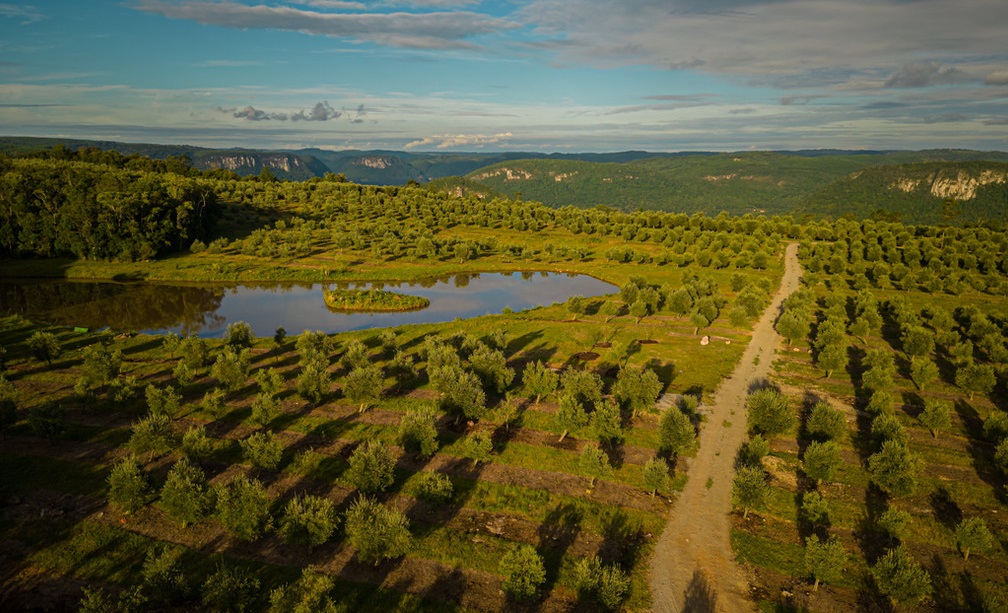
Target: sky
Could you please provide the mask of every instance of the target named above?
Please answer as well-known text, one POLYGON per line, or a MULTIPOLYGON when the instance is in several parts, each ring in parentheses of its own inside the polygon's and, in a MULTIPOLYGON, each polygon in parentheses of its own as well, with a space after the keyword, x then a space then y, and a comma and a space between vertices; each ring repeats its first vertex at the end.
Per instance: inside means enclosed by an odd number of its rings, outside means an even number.
POLYGON ((961 148, 1008 151, 1008 0, 37 0, 0 2, 0 135, 40 136, 224 147, 560 152, 827 149, 898 149, 961 148))

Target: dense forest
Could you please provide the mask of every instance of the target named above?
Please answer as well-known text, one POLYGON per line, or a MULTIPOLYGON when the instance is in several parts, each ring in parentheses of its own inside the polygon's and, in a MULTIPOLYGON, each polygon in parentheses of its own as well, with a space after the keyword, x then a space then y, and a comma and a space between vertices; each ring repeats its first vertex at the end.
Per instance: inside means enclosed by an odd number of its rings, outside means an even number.
MULTIPOLYGON (((699 435, 729 426, 707 418, 712 394, 738 363, 782 275, 784 245, 797 243, 804 276, 774 323, 782 338, 769 381, 759 383, 738 415, 752 435, 736 458, 731 547, 754 581, 750 595, 767 610, 1002 610, 1008 596, 1005 504, 1008 447, 1008 233, 995 224, 971 225, 947 202, 942 225, 906 225, 892 219, 826 219, 583 208, 409 186, 366 187, 332 174, 298 182, 193 169, 184 159, 157 161, 94 150, 59 151, 1 160, 3 189, 5 256, 72 256, 78 259, 6 259, 3 275, 236 282, 397 280, 486 271, 557 271, 591 274, 620 286, 617 293, 466 320, 328 335, 314 330, 258 336, 238 321, 220 339, 67 328, 14 316, 0 318, 0 483, 1 605, 14 609, 40 605, 88 611, 205 610, 650 610, 648 567, 668 515, 688 481, 699 435)), ((225 286, 155 299, 156 286, 140 283, 122 308, 147 300, 191 318, 197 303, 219 303, 225 286)), ((82 312, 109 310, 101 293, 81 285, 55 298, 82 312)), ((29 286, 23 300, 39 312, 47 297, 29 286)))
POLYGON ((21 158, 0 158, 0 255, 53 257, 67 255, 85 259, 145 260, 188 247, 192 241, 207 237, 218 214, 216 191, 191 176, 200 174, 181 160, 158 161, 96 150, 69 151, 64 148, 21 158))

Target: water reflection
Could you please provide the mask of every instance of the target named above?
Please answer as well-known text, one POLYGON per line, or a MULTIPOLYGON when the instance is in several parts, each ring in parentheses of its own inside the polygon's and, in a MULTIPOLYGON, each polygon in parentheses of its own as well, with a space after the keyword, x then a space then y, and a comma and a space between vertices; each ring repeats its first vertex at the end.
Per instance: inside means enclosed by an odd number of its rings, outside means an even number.
POLYGON ((247 321, 258 336, 271 336, 280 325, 293 334, 305 329, 333 332, 416 323, 436 323, 500 312, 507 306, 516 311, 566 300, 571 295, 596 296, 618 291, 615 286, 584 275, 522 272, 455 275, 409 283, 345 283, 321 285, 290 283, 251 284, 236 287, 101 283, 60 281, 0 282, 0 310, 5 314, 18 313, 35 321, 93 328, 129 329, 150 332, 174 331, 183 334, 195 333, 209 337, 222 335, 228 322, 247 321), (329 311, 321 293, 326 286, 346 289, 375 287, 428 297, 430 307, 417 311, 390 313, 346 313, 329 311))

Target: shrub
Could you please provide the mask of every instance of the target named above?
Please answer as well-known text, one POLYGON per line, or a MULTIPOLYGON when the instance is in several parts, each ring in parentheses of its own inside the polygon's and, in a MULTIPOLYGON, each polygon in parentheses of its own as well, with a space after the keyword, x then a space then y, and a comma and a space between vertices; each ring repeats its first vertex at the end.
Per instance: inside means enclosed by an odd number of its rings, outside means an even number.
POLYGON ((505 577, 503 589, 516 600, 520 602, 526 602, 534 599, 546 578, 545 568, 541 557, 532 545, 522 544, 513 549, 503 557, 500 563, 500 571, 505 577))

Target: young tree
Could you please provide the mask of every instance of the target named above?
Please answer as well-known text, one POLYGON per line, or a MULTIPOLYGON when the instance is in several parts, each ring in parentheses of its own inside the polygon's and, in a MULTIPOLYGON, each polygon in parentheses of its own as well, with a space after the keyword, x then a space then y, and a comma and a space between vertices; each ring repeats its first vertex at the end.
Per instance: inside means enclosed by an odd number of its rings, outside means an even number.
POLYGON ((109 474, 108 480, 109 490, 108 497, 110 503, 118 507, 127 513, 133 513, 147 504, 151 496, 148 475, 135 457, 129 456, 114 464, 109 474))
POLYGON ((508 388, 514 378, 515 371, 508 367, 504 353, 500 350, 492 349, 481 342, 469 357, 469 362, 473 371, 480 379, 486 392, 500 394, 508 388))
POLYGON ((55 444, 56 440, 64 433, 66 426, 66 415, 63 407, 52 402, 48 402, 28 409, 27 416, 29 426, 35 436, 46 438, 51 446, 55 444))
POLYGON ((260 582, 249 573, 236 566, 219 564, 216 570, 203 582, 201 602, 205 610, 217 613, 240 613, 256 610, 259 598, 260 582))
POLYGON ((794 426, 795 417, 788 404, 787 398, 780 392, 773 388, 762 388, 749 394, 746 401, 748 413, 749 431, 761 433, 769 438, 789 431, 794 426))
POLYGON ((909 513, 896 507, 890 506, 877 519, 877 528, 886 534, 891 541, 898 541, 904 538, 906 534, 911 521, 911 517, 909 513))
POLYGON ((280 401, 275 397, 266 393, 259 393, 252 402, 251 407, 251 418, 252 422, 263 428, 267 427, 280 413, 280 401))
POLYGON ((59 357, 62 352, 62 347, 57 337, 52 333, 39 330, 33 333, 27 340, 27 346, 37 360, 46 362, 50 368, 53 360, 59 357))
POLYGON ((665 493, 668 489, 670 480, 669 477, 669 466, 663 458, 653 457, 643 466, 643 477, 645 486, 651 493, 652 498, 658 492, 665 493))
POLYGON ((630 580, 628 575, 614 565, 603 565, 597 556, 589 558, 581 558, 576 562, 572 571, 574 588, 581 594, 594 598, 605 610, 619 611, 630 589, 630 580))
POLYGON ((947 430, 951 427, 951 415, 952 407, 950 402, 941 400, 929 399, 925 401, 925 407, 918 416, 919 421, 931 432, 933 437, 937 437, 940 431, 947 430))
POLYGON ((421 407, 408 410, 401 416, 398 435, 399 443, 409 452, 415 453, 421 457, 430 457, 438 450, 437 429, 436 425, 437 419, 437 414, 433 407, 425 405, 421 407))
POLYGON ((593 488, 597 479, 606 477, 610 475, 612 470, 608 457, 602 449, 595 443, 591 443, 584 446, 579 457, 579 467, 581 472, 589 478, 589 488, 593 488))
POLYGON ((656 373, 648 367, 639 368, 622 368, 619 372, 613 388, 613 394, 617 399, 631 410, 631 418, 636 418, 639 411, 652 411, 656 401, 661 393, 663 386, 656 373))
POLYGON ((606 399, 596 407, 596 409, 590 416, 590 423, 591 429, 596 439, 601 443, 615 441, 621 439, 623 435, 622 426, 622 420, 619 407, 617 403, 611 399, 606 399))
POLYGON ((191 426, 183 435, 181 441, 181 449, 186 458, 195 462, 208 459, 214 450, 215 446, 214 441, 207 435, 205 427, 201 425, 199 426, 191 426))
POLYGON ((880 447, 886 441, 892 440, 905 445, 909 443, 909 435, 896 414, 891 412, 886 412, 877 415, 872 421, 871 432, 873 437, 880 447))
POLYGON ((733 480, 732 505, 743 510, 743 518, 746 519, 749 511, 762 508, 769 490, 764 471, 761 467, 747 466, 740 466, 733 480))
POLYGON ((832 583, 840 579, 843 574, 843 568, 849 558, 838 537, 834 535, 824 542, 820 541, 816 535, 810 535, 805 542, 804 564, 806 572, 814 579, 813 591, 817 591, 820 582, 832 583))
POLYGON ((264 394, 271 397, 275 397, 283 390, 283 378, 279 371, 274 368, 259 370, 255 373, 254 378, 260 389, 260 393, 264 394))
POLYGON ((932 588, 929 574, 901 545, 893 549, 888 550, 876 563, 870 570, 881 593, 889 597, 894 603, 917 603, 930 593, 932 588))
POLYGON ((224 339, 226 344, 238 351, 247 348, 251 348, 256 339, 255 335, 248 323, 239 321, 240 322, 229 323, 226 328, 224 339))
POLYGON ((842 463, 840 452, 840 446, 834 441, 821 442, 817 441, 812 441, 805 450, 802 462, 803 471, 810 478, 814 479, 818 484, 825 480, 831 480, 836 471, 842 463))
POLYGON ((267 528, 270 522, 270 508, 271 500, 261 482, 239 475, 226 484, 215 488, 216 508, 219 519, 231 534, 244 541, 253 541, 259 538, 267 528))
POLYGON ((676 407, 670 407, 662 413, 659 424, 659 450, 674 456, 680 455, 691 448, 695 440, 696 432, 693 424, 687 416, 676 407))
POLYGON ((812 407, 806 423, 806 428, 810 436, 822 440, 839 440, 847 431, 846 419, 843 412, 830 406, 828 402, 818 402, 812 407))
POLYGON ((794 340, 806 338, 810 331, 810 324, 808 320, 808 316, 803 309, 789 309, 784 311, 777 322, 776 327, 781 336, 787 339, 789 347, 794 340))
POLYGON ((434 503, 441 504, 447 503, 454 496, 454 491, 452 481, 445 475, 437 472, 423 471, 415 483, 413 492, 415 496, 423 500, 434 503))
POLYGON ((389 488, 394 482, 394 459, 391 453, 386 447, 376 440, 370 440, 356 447, 349 459, 349 467, 345 474, 347 480, 364 493, 368 494, 383 491, 389 488))
POLYGON ((918 358, 929 356, 934 350, 935 344, 934 333, 923 326, 917 325, 912 325, 907 327, 902 331, 901 338, 901 343, 906 354, 914 363, 918 358))
POLYGON ((356 339, 349 342, 344 353, 340 361, 344 368, 351 370, 367 367, 370 363, 367 353, 367 348, 362 341, 356 339))
POLYGON ((286 505, 278 530, 281 537, 288 543, 303 545, 311 550, 329 540, 337 527, 337 518, 333 502, 325 497, 310 495, 301 495, 290 499, 286 505))
POLYGON ((268 613, 336 613, 341 610, 335 604, 329 595, 335 586, 334 580, 320 571, 312 565, 303 568, 299 579, 292 584, 284 584, 270 592, 268 613))
POLYGON ((206 515, 210 505, 209 493, 205 475, 199 467, 191 464, 187 458, 183 457, 169 470, 165 484, 162 487, 160 495, 160 505, 170 517, 177 521, 184 527, 199 521, 206 515))
POLYGON ((769 454, 769 442, 761 435, 757 434, 750 437, 750 439, 743 444, 739 451, 739 464, 762 468, 762 460, 769 454))
POLYGON ((955 375, 955 381, 956 385, 968 393, 969 398, 971 401, 976 393, 985 394, 989 394, 993 389, 996 384, 996 377, 992 366, 985 364, 970 363, 959 368, 955 375))
POLYGON ((85 349, 83 365, 87 382, 92 385, 101 387, 106 385, 119 376, 123 358, 121 348, 110 346, 101 342, 89 346, 85 349))
POLYGON ((817 356, 817 364, 822 368, 825 373, 825 377, 829 378, 834 372, 842 370, 847 367, 848 359, 848 347, 842 342, 840 343, 830 343, 821 348, 817 356))
POLYGON ((168 452, 174 449, 177 440, 177 436, 172 427, 170 418, 163 414, 148 414, 148 416, 133 424, 131 428, 132 434, 126 446, 135 453, 148 453, 151 458, 168 452))
POLYGON ((463 443, 462 449, 464 457, 472 459, 474 468, 481 462, 488 462, 493 449, 492 433, 487 429, 482 429, 472 433, 466 437, 463 443))
POLYGON ((255 432, 239 442, 244 458, 253 466, 261 469, 272 470, 276 469, 282 458, 284 448, 282 442, 271 432, 255 432))
POLYGON ((364 562, 373 562, 376 567, 382 560, 394 558, 404 555, 412 548, 412 537, 409 531, 409 521, 401 512, 387 507, 367 496, 361 496, 350 506, 345 517, 345 529, 348 540, 357 550, 357 557, 364 562))
POLYGON ((355 368, 346 375, 343 386, 344 393, 348 399, 359 405, 358 413, 363 413, 369 405, 378 399, 382 393, 383 379, 381 371, 378 367, 369 365, 355 368))
POLYGON ((566 302, 566 309, 571 315, 571 320, 576 321, 580 316, 584 315, 586 308, 585 300, 583 296, 579 295, 571 295, 566 302))
POLYGON ((813 491, 803 494, 801 506, 801 516, 807 521, 816 527, 829 524, 829 505, 827 500, 818 492, 813 491))
POLYGON ((528 544, 520 544, 501 559, 499 571, 506 577, 503 584, 503 589, 516 600, 520 602, 527 602, 533 600, 537 595, 540 588, 545 581, 546 577, 545 567, 542 558, 533 546, 528 544))
POLYGON ((576 431, 586 426, 589 422, 589 418, 581 402, 574 395, 567 393, 560 395, 558 410, 556 416, 557 424, 564 429, 559 438, 558 442, 562 442, 569 432, 576 431))
POLYGON ((535 403, 538 404, 541 399, 556 391, 556 386, 559 381, 559 377, 551 370, 540 361, 527 363, 521 374, 521 381, 524 385, 527 392, 535 397, 535 403))
POLYGON ((436 386, 442 393, 441 404, 447 410, 459 414, 466 419, 474 422, 480 420, 487 412, 486 397, 479 379, 475 374, 460 367, 450 367, 439 370, 442 381, 436 386))
POLYGON ((894 440, 888 440, 883 443, 881 450, 869 457, 868 465, 872 480, 884 491, 893 496, 904 496, 913 493, 917 485, 917 478, 922 462, 920 458, 909 450, 906 445, 894 440))
POLYGON ((251 351, 247 348, 238 350, 231 346, 226 346, 218 356, 211 369, 211 375, 219 381, 222 386, 231 392, 237 391, 244 385, 248 378, 251 356, 251 351))
POLYGON ((181 397, 171 386, 167 386, 160 388, 150 383, 145 389, 145 394, 148 408, 151 415, 162 415, 172 419, 178 414, 181 404, 181 397))
POLYGON ((939 371, 935 362, 928 357, 924 356, 919 358, 911 363, 910 370, 911 379, 919 390, 923 390, 928 384, 938 379, 939 375, 939 371))
POLYGON ((331 376, 326 365, 318 363, 313 363, 302 367, 297 380, 297 391, 300 396, 307 401, 318 404, 322 402, 329 393, 331 384, 331 376))
POLYGON ((957 545, 965 560, 968 560, 971 551, 986 553, 994 546, 994 538, 983 519, 977 515, 961 521, 955 529, 955 536, 957 545))

